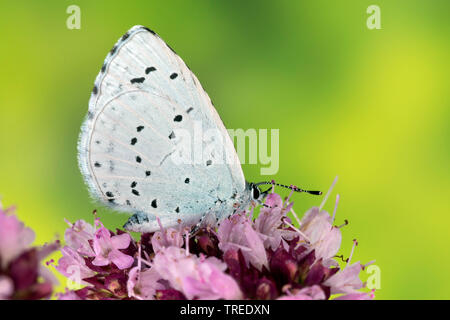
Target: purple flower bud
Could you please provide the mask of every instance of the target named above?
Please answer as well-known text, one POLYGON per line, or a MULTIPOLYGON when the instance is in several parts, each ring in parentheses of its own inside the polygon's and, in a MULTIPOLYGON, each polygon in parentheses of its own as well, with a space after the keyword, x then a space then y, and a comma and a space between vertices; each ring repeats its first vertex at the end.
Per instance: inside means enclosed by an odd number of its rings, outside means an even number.
POLYGON ((291 256, 287 251, 280 247, 274 253, 271 258, 270 263, 270 269, 274 277, 275 277, 284 283, 295 282, 298 278, 298 266, 297 262, 294 257, 291 256))
POLYGON ((263 277, 263 278, 259 280, 256 286, 255 298, 259 300, 271 300, 276 299, 277 295, 278 297, 278 292, 277 287, 275 281, 269 279, 265 277, 263 277))

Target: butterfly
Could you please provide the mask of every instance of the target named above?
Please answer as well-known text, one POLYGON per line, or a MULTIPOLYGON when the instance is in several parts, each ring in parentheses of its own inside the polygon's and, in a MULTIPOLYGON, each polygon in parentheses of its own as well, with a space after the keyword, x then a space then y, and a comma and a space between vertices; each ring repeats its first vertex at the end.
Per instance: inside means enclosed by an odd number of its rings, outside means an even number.
MULTIPOLYGON (((181 224, 196 225, 206 220, 216 224, 238 210, 244 210, 255 202, 261 202, 271 189, 261 191, 260 186, 266 184, 274 185, 274 181, 255 183, 246 182, 233 142, 207 94, 196 77, 178 55, 153 31, 143 26, 134 26, 120 38, 108 54, 95 81, 89 102, 89 109, 82 126, 78 146, 78 157, 80 169, 91 195, 96 199, 116 210, 132 214, 123 227, 129 231, 144 232, 154 232, 160 228, 160 224, 165 227, 174 227, 181 224), (180 163, 174 160, 173 155, 183 153, 186 149, 180 148, 183 138, 178 132, 194 133, 196 123, 201 123, 204 130, 213 130, 220 133, 223 138, 219 143, 228 156, 226 162, 213 152, 203 154, 200 162, 180 163)), ((321 192, 303 190, 296 187, 280 185, 296 191, 317 194, 321 192)), ((201 141, 199 147, 204 147, 205 142, 201 141)))

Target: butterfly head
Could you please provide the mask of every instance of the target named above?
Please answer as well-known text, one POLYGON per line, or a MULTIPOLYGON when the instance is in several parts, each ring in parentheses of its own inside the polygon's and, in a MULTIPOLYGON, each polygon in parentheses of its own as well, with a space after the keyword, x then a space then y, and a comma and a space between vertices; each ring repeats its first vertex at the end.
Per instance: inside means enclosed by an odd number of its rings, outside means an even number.
POLYGON ((262 201, 272 189, 272 187, 262 192, 258 185, 251 183, 250 182, 249 187, 251 194, 251 199, 256 202, 261 203, 262 201))

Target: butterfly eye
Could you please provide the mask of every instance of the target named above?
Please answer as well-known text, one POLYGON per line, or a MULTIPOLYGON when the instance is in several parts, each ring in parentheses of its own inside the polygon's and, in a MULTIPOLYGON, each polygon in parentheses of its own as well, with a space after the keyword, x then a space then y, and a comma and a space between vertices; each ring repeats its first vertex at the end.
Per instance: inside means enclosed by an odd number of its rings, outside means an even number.
POLYGON ((259 199, 260 193, 259 188, 255 186, 254 186, 252 190, 252 195, 253 199, 259 199))

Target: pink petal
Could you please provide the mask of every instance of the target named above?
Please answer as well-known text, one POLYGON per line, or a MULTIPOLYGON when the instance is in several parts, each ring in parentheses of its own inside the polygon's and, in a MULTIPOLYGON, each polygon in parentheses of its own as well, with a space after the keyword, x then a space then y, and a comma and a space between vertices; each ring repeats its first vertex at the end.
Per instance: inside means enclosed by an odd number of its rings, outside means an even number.
POLYGON ((0 276, 0 300, 8 299, 13 293, 14 289, 14 286, 13 282, 9 277, 5 276, 0 276))
POLYGON ((192 277, 185 277, 183 280, 183 292, 190 301, 195 298, 201 300, 216 300, 220 298, 220 297, 216 292, 212 291, 210 287, 207 284, 192 277))
POLYGON ((89 243, 89 240, 93 240, 94 236, 94 227, 83 220, 78 220, 69 228, 66 229, 64 237, 67 244, 69 246, 81 253, 85 255, 90 257, 95 256, 95 254, 89 243))
POLYGON ((215 268, 209 277, 208 282, 211 287, 213 287, 216 292, 219 293, 220 297, 227 300, 237 300, 242 299, 243 295, 238 285, 234 279, 230 276, 222 272, 215 268))
POLYGON ((29 228, 25 227, 23 223, 15 216, 13 208, 4 211, 0 209, 0 256, 2 257, 1 262, 2 266, 4 267, 12 260, 22 253, 25 249, 31 245, 35 238, 34 232, 29 228))
POLYGON ((243 252, 244 256, 248 258, 249 262, 251 262, 257 269, 261 270, 263 266, 268 267, 268 263, 266 251, 263 242, 259 236, 251 226, 250 224, 246 224, 244 229, 245 235, 251 251, 247 252, 243 252))
POLYGON ((59 300, 83 300, 73 291, 66 291, 68 292, 57 294, 58 301, 59 300))
POLYGON ((331 222, 331 218, 326 211, 318 211, 318 208, 314 207, 306 213, 304 217, 301 221, 301 226, 300 230, 310 239, 311 243, 314 243, 320 240, 324 235, 326 233, 330 231, 332 227, 331 222))
MULTIPOLYGON (((74 272, 78 272, 80 280, 86 278, 88 278, 95 275, 95 272, 91 270, 87 267, 83 258, 73 249, 67 246, 66 246, 61 249, 61 253, 64 255, 58 260, 58 264, 55 268, 62 274, 67 277, 75 278, 75 277, 74 272)), ((71 280, 77 280, 73 279, 71 280)))
POLYGON ((181 248, 184 243, 182 232, 177 230, 173 228, 169 228, 164 230, 164 235, 163 233, 159 231, 155 232, 151 240, 152 246, 153 249, 155 253, 161 250, 166 247, 172 246, 179 247, 181 248))
MULTIPOLYGON (((273 208, 276 207, 282 207, 283 202, 281 196, 275 193, 269 193, 266 198, 265 203, 268 206, 273 208)), ((260 209, 262 210, 266 209, 264 208, 260 209)))
POLYGON ((154 295, 156 294, 156 290, 163 290, 165 287, 157 281, 161 278, 154 268, 147 269, 143 271, 139 271, 139 267, 135 267, 130 270, 129 275, 129 279, 127 283, 127 288, 129 297, 134 297, 138 299, 147 300, 154 300, 154 295))
POLYGON ((279 300, 323 300, 326 298, 325 294, 318 284, 313 286, 304 288, 295 293, 295 294, 283 296, 279 298, 277 299, 279 300))
POLYGON ((127 249, 130 244, 131 240, 131 236, 127 233, 125 233, 111 237, 111 240, 113 248, 118 249, 127 249))
POLYGON ((357 262, 353 264, 348 266, 347 266, 332 276, 323 283, 325 286, 329 286, 331 294, 344 293, 355 293, 355 291, 361 289, 363 286, 363 282, 359 278, 359 274, 362 269, 361 263, 357 262))
POLYGON ((164 279, 168 281, 173 289, 181 291, 183 284, 182 279, 190 275, 195 274, 197 266, 197 257, 190 255, 186 256, 185 250, 177 247, 169 247, 165 249, 157 252, 153 260, 153 266, 163 280, 164 279))
POLYGON ((108 259, 100 255, 99 255, 95 257, 95 258, 92 262, 93 265, 98 266, 105 266, 109 264, 111 262, 108 259))
POLYGON ((108 257, 112 263, 114 263, 118 268, 122 270, 131 267, 134 262, 134 258, 121 252, 118 250, 113 250, 109 253, 108 257))
POLYGON ((317 259, 322 258, 325 260, 329 259, 335 256, 339 250, 341 245, 342 237, 340 229, 332 226, 332 229, 328 231, 320 241, 319 243, 313 245, 317 259))
POLYGON ((101 255, 105 252, 111 251, 112 247, 111 236, 109 231, 104 227, 100 227, 95 233, 93 243, 94 250, 96 255, 101 255))
POLYGON ((241 249, 247 264, 251 263, 257 268, 261 270, 262 266, 267 266, 268 263, 263 241, 260 236, 252 227, 252 222, 244 215, 240 214, 236 214, 222 221, 218 228, 219 248, 224 252, 225 252, 231 249, 241 249))
POLYGON ((195 272, 190 275, 183 278, 183 292, 189 300, 195 298, 203 300, 224 299, 242 299, 242 293, 237 283, 233 278, 222 271, 222 266, 217 266, 216 261, 210 261, 209 258, 203 261, 198 261, 198 267, 197 272, 195 272))
POLYGON ((140 267, 138 266, 131 268, 128 274, 127 286, 127 290, 129 297, 131 297, 135 296, 134 289, 137 284, 139 280, 140 267))

